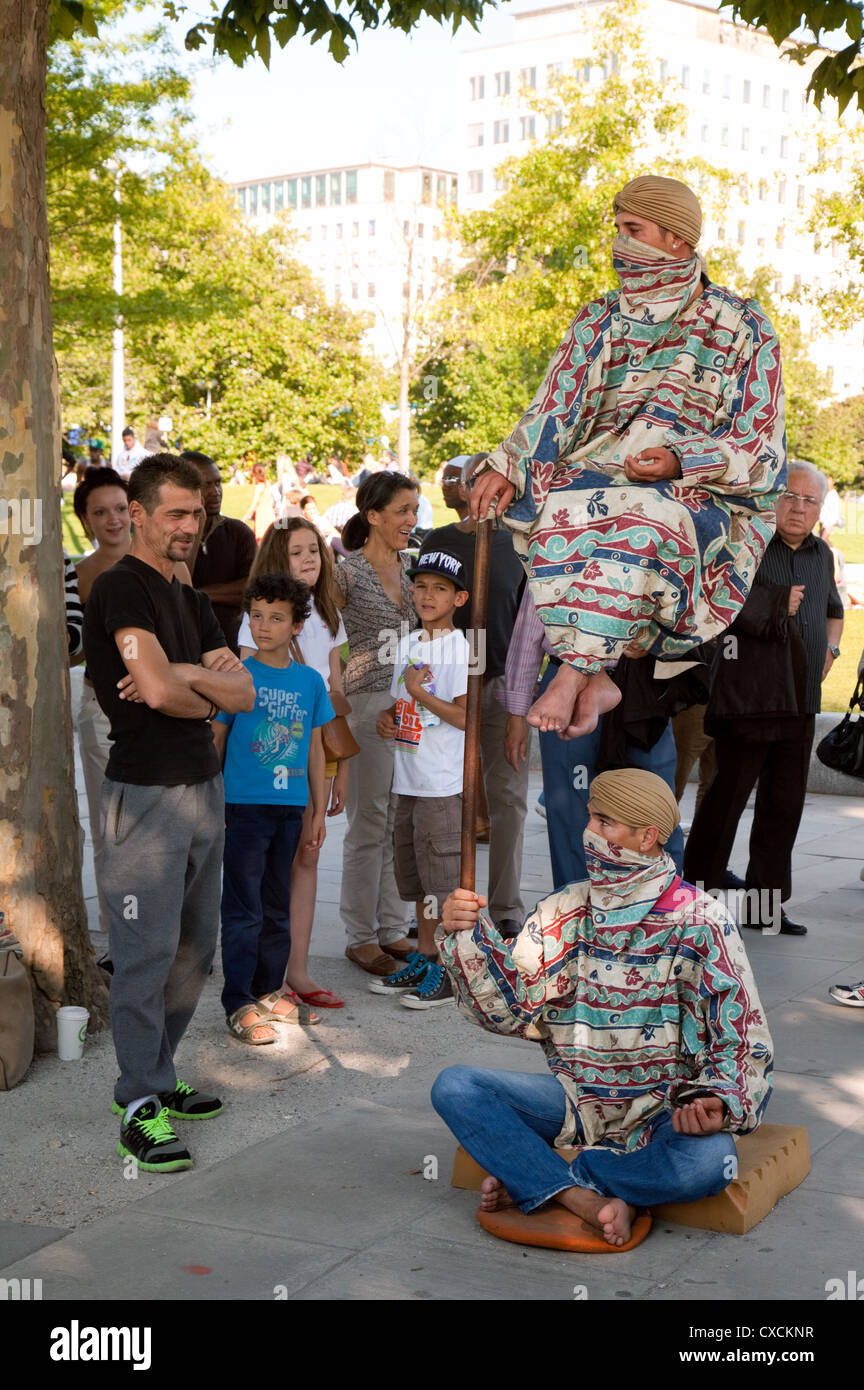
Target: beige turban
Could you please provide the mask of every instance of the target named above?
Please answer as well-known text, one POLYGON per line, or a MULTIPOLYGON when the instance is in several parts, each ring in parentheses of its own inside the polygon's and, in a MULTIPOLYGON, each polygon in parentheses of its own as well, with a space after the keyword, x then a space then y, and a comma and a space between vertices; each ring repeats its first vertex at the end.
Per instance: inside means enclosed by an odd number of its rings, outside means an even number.
POLYGON ((604 772, 595 777, 589 786, 589 800, 597 811, 633 828, 639 829, 651 826, 658 828, 660 843, 664 845, 681 819, 675 795, 660 777, 644 769, 624 768, 604 772))
POLYGON ((645 175, 632 180, 614 197, 613 204, 615 214, 628 212, 647 219, 679 236, 693 248, 701 236, 702 214, 698 199, 689 187, 681 181, 661 176, 645 175))

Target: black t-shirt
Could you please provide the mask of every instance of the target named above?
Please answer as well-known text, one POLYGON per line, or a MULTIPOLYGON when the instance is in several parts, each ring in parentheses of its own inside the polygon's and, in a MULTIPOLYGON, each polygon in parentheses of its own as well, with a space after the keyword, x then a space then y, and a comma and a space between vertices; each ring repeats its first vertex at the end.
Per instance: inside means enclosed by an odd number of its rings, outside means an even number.
MULTIPOLYGON (((510 532, 496 527, 492 533, 486 636, 486 659, 485 680, 504 675, 508 649, 520 603, 525 580, 525 571, 514 549, 510 532)), ((463 565, 469 590, 473 598, 474 565, 476 533, 462 531, 455 523, 430 531, 419 550, 421 555, 434 550, 440 550, 459 559, 463 565)), ((454 612, 454 626, 467 632, 471 622, 471 599, 454 612)))
POLYGON ((170 663, 200 663, 203 654, 227 646, 208 597, 174 578, 169 582, 151 566, 128 554, 95 580, 86 605, 84 619, 84 645, 88 670, 99 704, 110 720, 112 746, 106 770, 108 779, 140 785, 174 786, 204 782, 219 772, 219 761, 207 720, 169 716, 142 704, 121 700, 116 685, 127 673, 113 634, 120 628, 138 628, 154 634, 170 663))
MULTIPOLYGON (((257 549, 254 532, 242 521, 230 518, 222 518, 198 551, 192 577, 194 586, 199 589, 248 577, 257 549)), ((242 618, 242 604, 233 605, 211 600, 214 613, 230 648, 237 653, 237 638, 242 618)))

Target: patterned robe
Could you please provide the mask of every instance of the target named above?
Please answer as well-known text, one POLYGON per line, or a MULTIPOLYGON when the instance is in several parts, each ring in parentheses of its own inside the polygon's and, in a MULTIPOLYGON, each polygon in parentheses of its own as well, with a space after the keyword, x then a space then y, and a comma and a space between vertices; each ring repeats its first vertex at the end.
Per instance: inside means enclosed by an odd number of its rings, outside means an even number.
POLYGON ((534 400, 512 435, 489 458, 488 464, 515 485, 516 497, 504 518, 527 572, 533 599, 558 657, 591 674, 635 639, 657 656, 676 656, 725 630, 737 615, 774 528, 774 498, 785 477, 784 401, 777 336, 757 305, 709 282, 694 302, 670 318, 654 322, 651 308, 634 309, 618 290, 584 307, 573 321, 534 400), (680 460, 682 479, 656 484, 631 484, 622 472, 625 457, 651 447, 670 447, 680 460))
MULTIPOLYGON (((727 1108, 724 1129, 742 1133, 757 1128, 771 1092, 772 1044, 738 926, 718 901, 679 880, 670 856, 662 855, 653 879, 641 875, 639 921, 621 922, 589 881, 571 884, 541 901, 514 942, 505 942, 491 924, 478 923, 472 932, 436 933, 442 960, 449 972, 460 1010, 486 1030, 540 1040, 549 1066, 566 1094, 567 1116, 555 1146, 578 1144, 613 1146, 630 1151, 650 1141, 650 1120, 671 1103, 683 1085, 696 1084, 723 1098, 727 1108)), ((609 899, 620 903, 620 888, 609 899)))

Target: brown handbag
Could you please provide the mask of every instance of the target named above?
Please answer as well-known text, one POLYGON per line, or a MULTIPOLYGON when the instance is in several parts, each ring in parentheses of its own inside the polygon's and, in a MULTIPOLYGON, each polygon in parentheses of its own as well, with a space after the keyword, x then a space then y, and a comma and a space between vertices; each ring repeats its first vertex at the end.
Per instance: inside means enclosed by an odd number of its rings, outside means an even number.
MULTIPOLYGON (((329 697, 335 712, 334 718, 324 724, 321 728, 325 759, 328 763, 346 761, 360 752, 360 747, 352 733, 346 717, 351 711, 351 707, 346 697, 340 692, 332 692, 329 697)), ((292 656, 300 664, 306 665, 296 638, 291 643, 292 656)))
POLYGON ((12 949, 0 951, 0 1091, 10 1090, 21 1081, 33 1060, 35 1025, 30 980, 26 969, 12 949))

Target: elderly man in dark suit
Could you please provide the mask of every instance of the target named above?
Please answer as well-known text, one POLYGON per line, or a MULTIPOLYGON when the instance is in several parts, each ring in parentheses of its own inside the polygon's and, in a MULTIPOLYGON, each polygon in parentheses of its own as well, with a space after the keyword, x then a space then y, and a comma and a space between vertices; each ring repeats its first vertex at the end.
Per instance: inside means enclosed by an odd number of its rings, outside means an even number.
POLYGON ((697 811, 685 851, 684 874, 687 881, 704 883, 709 889, 746 886, 726 869, 742 810, 758 780, 747 873, 748 908, 744 925, 803 937, 808 929, 776 908, 791 895, 791 857, 804 803, 816 714, 820 709, 821 684, 838 655, 844 613, 834 580, 831 550, 813 534, 826 488, 826 479, 812 464, 791 463, 787 488, 777 502, 777 531, 767 548, 750 594, 735 622, 719 641, 704 728, 715 737, 717 772, 697 811))

